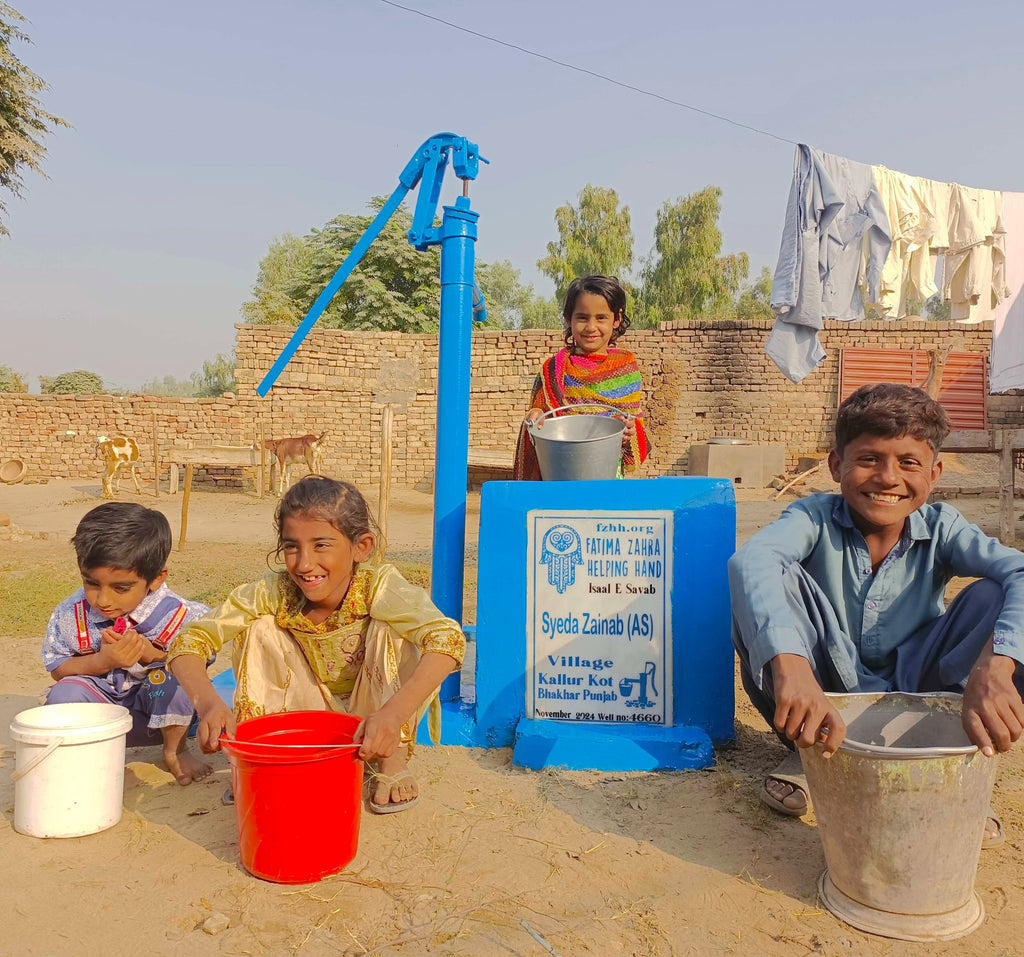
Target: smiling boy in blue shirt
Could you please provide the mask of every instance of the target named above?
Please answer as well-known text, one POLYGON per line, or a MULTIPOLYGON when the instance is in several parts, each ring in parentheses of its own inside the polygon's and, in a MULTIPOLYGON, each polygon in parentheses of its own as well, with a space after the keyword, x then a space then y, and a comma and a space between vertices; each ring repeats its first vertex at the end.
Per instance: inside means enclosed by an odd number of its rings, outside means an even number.
MULTIPOLYGON (((845 736, 846 726, 824 692, 963 691, 963 728, 985 755, 1008 750, 1024 731, 1024 555, 986 535, 949 504, 926 504, 943 468, 938 452, 950 429, 944 409, 919 388, 885 383, 861 388, 840 405, 829 466, 842 494, 817 494, 795 503, 736 552, 729 564, 734 640, 740 660, 742 682, 752 702, 790 748, 823 743, 826 753, 835 753, 845 736), (978 577, 945 609, 942 595, 953 576, 978 577)), ((806 786, 795 750, 765 781, 760 798, 780 813, 799 816, 807 810, 806 786)), ((986 824, 986 847, 1003 840, 997 818, 986 824)))

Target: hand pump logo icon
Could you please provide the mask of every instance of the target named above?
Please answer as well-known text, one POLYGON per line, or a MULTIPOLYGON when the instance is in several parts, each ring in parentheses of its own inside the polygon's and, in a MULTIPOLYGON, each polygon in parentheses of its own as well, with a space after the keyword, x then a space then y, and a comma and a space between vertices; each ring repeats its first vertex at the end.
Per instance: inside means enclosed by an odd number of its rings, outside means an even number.
POLYGON ((658 697, 658 689, 655 683, 656 671, 656 666, 654 662, 646 661, 644 670, 634 678, 620 678, 619 687, 620 694, 625 700, 626 706, 645 709, 655 707, 655 702, 648 697, 648 691, 658 697), (630 699, 634 691, 638 691, 637 699, 630 699))
POLYGON ((551 527, 544 536, 539 563, 548 565, 548 582, 561 594, 575 582, 575 566, 583 564, 581 541, 579 534, 572 527, 563 524, 551 527))

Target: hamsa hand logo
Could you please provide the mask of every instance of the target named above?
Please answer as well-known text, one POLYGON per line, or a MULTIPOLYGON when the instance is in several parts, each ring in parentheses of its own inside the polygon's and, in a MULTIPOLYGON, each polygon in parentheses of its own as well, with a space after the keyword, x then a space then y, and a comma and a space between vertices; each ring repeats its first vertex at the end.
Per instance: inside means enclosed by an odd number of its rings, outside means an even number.
POLYGON ((565 592, 566 588, 575 583, 575 566, 583 563, 580 535, 569 525, 556 525, 549 529, 542 540, 540 563, 548 565, 548 582, 561 594, 565 592))

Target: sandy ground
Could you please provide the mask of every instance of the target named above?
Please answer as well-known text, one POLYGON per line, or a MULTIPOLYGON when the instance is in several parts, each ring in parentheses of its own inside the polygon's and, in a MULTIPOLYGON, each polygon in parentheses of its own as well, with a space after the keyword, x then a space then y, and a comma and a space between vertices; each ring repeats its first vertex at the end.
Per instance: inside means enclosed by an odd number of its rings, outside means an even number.
MULTIPOLYGON (((368 954, 545 955, 906 955, 923 953, 922 946, 865 935, 839 922, 816 902, 816 884, 825 864, 813 814, 801 820, 777 818, 755 800, 755 783, 779 760, 783 749, 738 691, 735 744, 721 749, 712 770, 678 773, 531 772, 511 766, 510 751, 422 747, 413 761, 424 795, 415 809, 397 816, 362 815, 359 855, 346 871, 316 884, 293 887, 265 883, 248 875, 239 862, 234 811, 218 802, 229 777, 227 760, 217 754, 211 779, 182 789, 158 763, 157 749, 130 750, 125 783, 125 814, 114 828, 85 838, 38 840, 14 832, 10 718, 35 702, 46 681, 38 660, 38 639, 5 639, 0 669, 0 847, 2 860, 0 954, 21 957, 90 957, 101 954, 288 955, 368 954), (226 916, 228 928, 212 934, 202 928, 213 915, 226 916)), ((929 945, 928 953, 974 957, 1024 954, 1024 881, 1019 862, 1024 844, 1024 760, 1020 749, 1001 760, 994 804, 1007 826, 1008 842, 983 854, 976 883, 988 917, 976 933, 957 942, 929 945)), ((3 559, 26 563, 66 541, 79 517, 98 500, 98 482, 56 481, 43 485, 0 486, 0 508, 24 534, 0 542, 3 559)), ((229 541, 266 549, 273 501, 239 493, 197 492, 191 502, 188 548, 216 552, 229 541)), ((389 536, 392 556, 429 560, 431 497, 407 491, 393 495, 389 536)), ((768 502, 768 490, 739 492, 738 540, 775 518, 785 503, 768 502)), ((968 516, 994 533, 998 509, 993 499, 971 498, 960 502, 968 516)), ((141 499, 166 510, 177 535, 181 498, 141 499)), ((296 814, 321 812, 322 796, 296 795, 296 814)), ((470 497, 468 555, 474 556, 479 497, 470 497)))

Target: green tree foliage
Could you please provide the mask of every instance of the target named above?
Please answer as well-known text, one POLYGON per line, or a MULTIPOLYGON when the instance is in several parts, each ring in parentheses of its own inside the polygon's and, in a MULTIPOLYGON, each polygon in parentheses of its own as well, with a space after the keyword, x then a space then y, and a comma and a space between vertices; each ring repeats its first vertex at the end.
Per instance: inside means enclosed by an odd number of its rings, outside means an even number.
MULTIPOLYGON (((422 253, 409 244, 406 235, 411 225, 411 214, 403 207, 399 207, 317 322, 323 328, 365 329, 410 332, 425 332, 438 330, 440 307, 439 270, 440 250, 435 246, 422 253)), ((261 263, 259 276, 267 278, 254 288, 254 299, 242 306, 246 321, 299 323, 371 222, 372 216, 340 215, 302 239, 303 250, 285 238, 279 239, 261 263)), ((370 205, 375 215, 383 205, 385 199, 375 196, 370 205)))
POLYGON ((141 385, 138 390, 138 394, 158 396, 194 396, 196 387, 191 379, 183 380, 178 379, 172 375, 166 375, 148 380, 141 385))
MULTIPOLYGON (((46 152, 40 138, 54 126, 69 126, 66 121, 42 109, 37 95, 47 88, 45 82, 23 64, 10 49, 13 41, 31 42, 18 26, 28 22, 21 14, 0 0, 0 187, 19 198, 22 194, 23 184, 21 172, 24 168, 42 175, 41 162, 46 152)), ((8 235, 8 230, 0 219, 0 235, 8 235)), ((0 214, 6 213, 6 206, 0 201, 0 214)))
POLYGON ((732 315, 736 295, 749 270, 749 259, 746 252, 721 256, 722 236, 717 224, 721 209, 721 188, 709 186, 700 191, 673 201, 667 200, 658 211, 655 229, 655 249, 644 269, 640 312, 651 322, 687 317, 732 315))
POLYGON ((563 301, 568 284, 577 277, 590 274, 617 276, 631 268, 633 260, 633 237, 628 206, 620 208, 615 189, 596 187, 588 184, 578 194, 576 207, 570 204, 557 208, 555 217, 560 239, 547 244, 547 256, 537 261, 538 268, 555 282, 557 301, 563 301))
POLYGON ((192 394, 202 397, 216 397, 228 392, 234 392, 236 388, 235 373, 235 358, 233 353, 229 355, 218 354, 212 360, 204 361, 202 371, 191 374, 191 378, 194 389, 192 394))
POLYGON ((762 267, 757 280, 744 286, 736 302, 736 316, 740 319, 746 319, 773 318, 774 314, 770 302, 773 277, 768 267, 762 267))
POLYGON ((0 392, 28 393, 28 389, 27 385, 23 377, 11 367, 6 365, 0 365, 0 392))
POLYGON ((560 317, 557 305, 553 301, 535 293, 532 284, 523 284, 519 273, 508 260, 490 264, 478 263, 475 272, 477 282, 484 294, 486 301, 489 326, 504 329, 535 328, 556 326, 560 324, 560 317))
POLYGON ((63 373, 54 377, 40 376, 41 391, 46 394, 92 394, 105 392, 102 378, 97 374, 84 370, 77 370, 63 373))
POLYGON ((530 302, 528 309, 523 313, 521 328, 525 329, 540 328, 558 328, 562 326, 562 310, 561 305, 554 297, 548 298, 538 295, 530 302))
POLYGON ((253 299, 243 304, 242 312, 246 322, 267 325, 299 325, 309 306, 300 313, 300 304, 296 300, 296 283, 308 272, 312 259, 312 247, 302 238, 287 233, 272 241, 267 253, 260 264, 257 280, 253 290, 253 299))
POLYGON ((950 321, 952 302, 944 300, 941 293, 936 293, 927 300, 924 304, 924 318, 935 321, 950 321))

